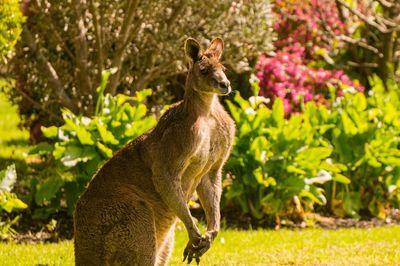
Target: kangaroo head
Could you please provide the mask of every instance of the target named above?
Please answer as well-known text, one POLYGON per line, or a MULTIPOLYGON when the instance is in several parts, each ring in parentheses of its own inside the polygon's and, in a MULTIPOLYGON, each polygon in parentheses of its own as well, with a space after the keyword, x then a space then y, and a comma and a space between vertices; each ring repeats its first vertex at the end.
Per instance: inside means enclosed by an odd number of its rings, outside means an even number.
POLYGON ((213 93, 221 95, 225 95, 231 93, 231 88, 230 83, 224 72, 225 68, 219 61, 222 55, 224 44, 222 38, 215 38, 204 52, 199 43, 194 39, 188 38, 185 43, 185 52, 191 61, 191 67, 189 71, 190 80, 193 84, 192 88, 201 93, 213 93))

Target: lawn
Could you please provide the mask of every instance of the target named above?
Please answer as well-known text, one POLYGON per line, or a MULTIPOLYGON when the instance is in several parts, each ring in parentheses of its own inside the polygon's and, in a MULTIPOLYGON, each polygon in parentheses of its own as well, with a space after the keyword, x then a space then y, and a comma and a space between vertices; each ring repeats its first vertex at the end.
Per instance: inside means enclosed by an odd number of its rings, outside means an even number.
MULTIPOLYGON (((311 229, 298 231, 286 230, 274 231, 270 230, 244 231, 226 230, 222 231, 211 249, 202 258, 201 265, 400 265, 400 226, 394 226, 369 229, 347 229, 333 230, 311 229)), ((40 244, 26 245, 11 243, 0 243, 0 265, 73 265, 73 241, 64 241, 57 244, 40 244)), ((177 230, 174 253, 170 265, 185 265, 181 262, 183 250, 187 240, 185 231, 177 230)))

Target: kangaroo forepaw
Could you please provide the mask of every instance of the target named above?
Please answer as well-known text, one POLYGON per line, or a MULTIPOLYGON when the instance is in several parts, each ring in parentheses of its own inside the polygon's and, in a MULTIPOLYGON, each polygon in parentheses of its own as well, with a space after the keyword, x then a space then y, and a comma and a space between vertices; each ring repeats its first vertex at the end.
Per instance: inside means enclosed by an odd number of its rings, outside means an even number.
POLYGON ((195 245, 189 242, 184 251, 184 257, 183 262, 187 259, 188 264, 190 264, 194 258, 198 266, 200 262, 200 258, 210 247, 212 242, 210 238, 206 237, 202 237, 198 245, 195 245))

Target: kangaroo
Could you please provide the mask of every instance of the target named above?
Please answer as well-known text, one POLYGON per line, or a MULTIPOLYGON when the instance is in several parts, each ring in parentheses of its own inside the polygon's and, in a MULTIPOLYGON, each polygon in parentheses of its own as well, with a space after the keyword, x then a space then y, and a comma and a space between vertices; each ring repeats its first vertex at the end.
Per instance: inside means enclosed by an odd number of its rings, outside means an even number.
POLYGON ((183 222, 188 233, 189 240, 184 252, 184 259, 190 264, 193 259, 198 263, 201 257, 210 247, 220 228, 221 170, 229 155, 234 137, 235 124, 218 100, 218 96, 230 93, 231 87, 220 61, 224 46, 223 39, 215 38, 205 52, 195 39, 189 38, 185 41, 184 50, 190 61, 183 101, 174 104, 160 119, 156 127, 126 145, 101 167, 95 175, 78 201, 74 216, 74 240, 76 265, 167 265, 174 243, 174 231, 177 217, 183 222), (197 227, 188 207, 188 202, 196 190, 206 217, 207 229, 204 237, 197 227))

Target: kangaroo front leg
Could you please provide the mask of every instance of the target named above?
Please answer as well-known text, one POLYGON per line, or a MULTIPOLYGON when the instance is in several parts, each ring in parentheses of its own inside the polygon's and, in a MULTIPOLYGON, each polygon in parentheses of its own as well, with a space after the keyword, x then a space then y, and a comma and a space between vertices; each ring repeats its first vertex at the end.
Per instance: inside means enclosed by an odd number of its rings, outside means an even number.
POLYGON ((184 252, 184 261, 187 256, 189 264, 194 258, 198 261, 198 256, 196 252, 197 248, 200 243, 201 239, 201 233, 196 225, 185 200, 184 194, 181 187, 180 176, 178 175, 171 175, 167 176, 163 175, 158 175, 153 177, 155 186, 165 204, 167 205, 169 209, 173 211, 177 216, 184 224, 188 233, 189 238, 189 242, 184 252))
POLYGON ((221 169, 215 171, 211 171, 208 175, 204 176, 201 181, 197 188, 197 192, 202 206, 204 210, 206 216, 207 226, 207 231, 201 242, 199 246, 198 251, 199 256, 203 255, 210 247, 212 243, 217 235, 220 228, 220 201, 222 188, 221 187, 221 169))

